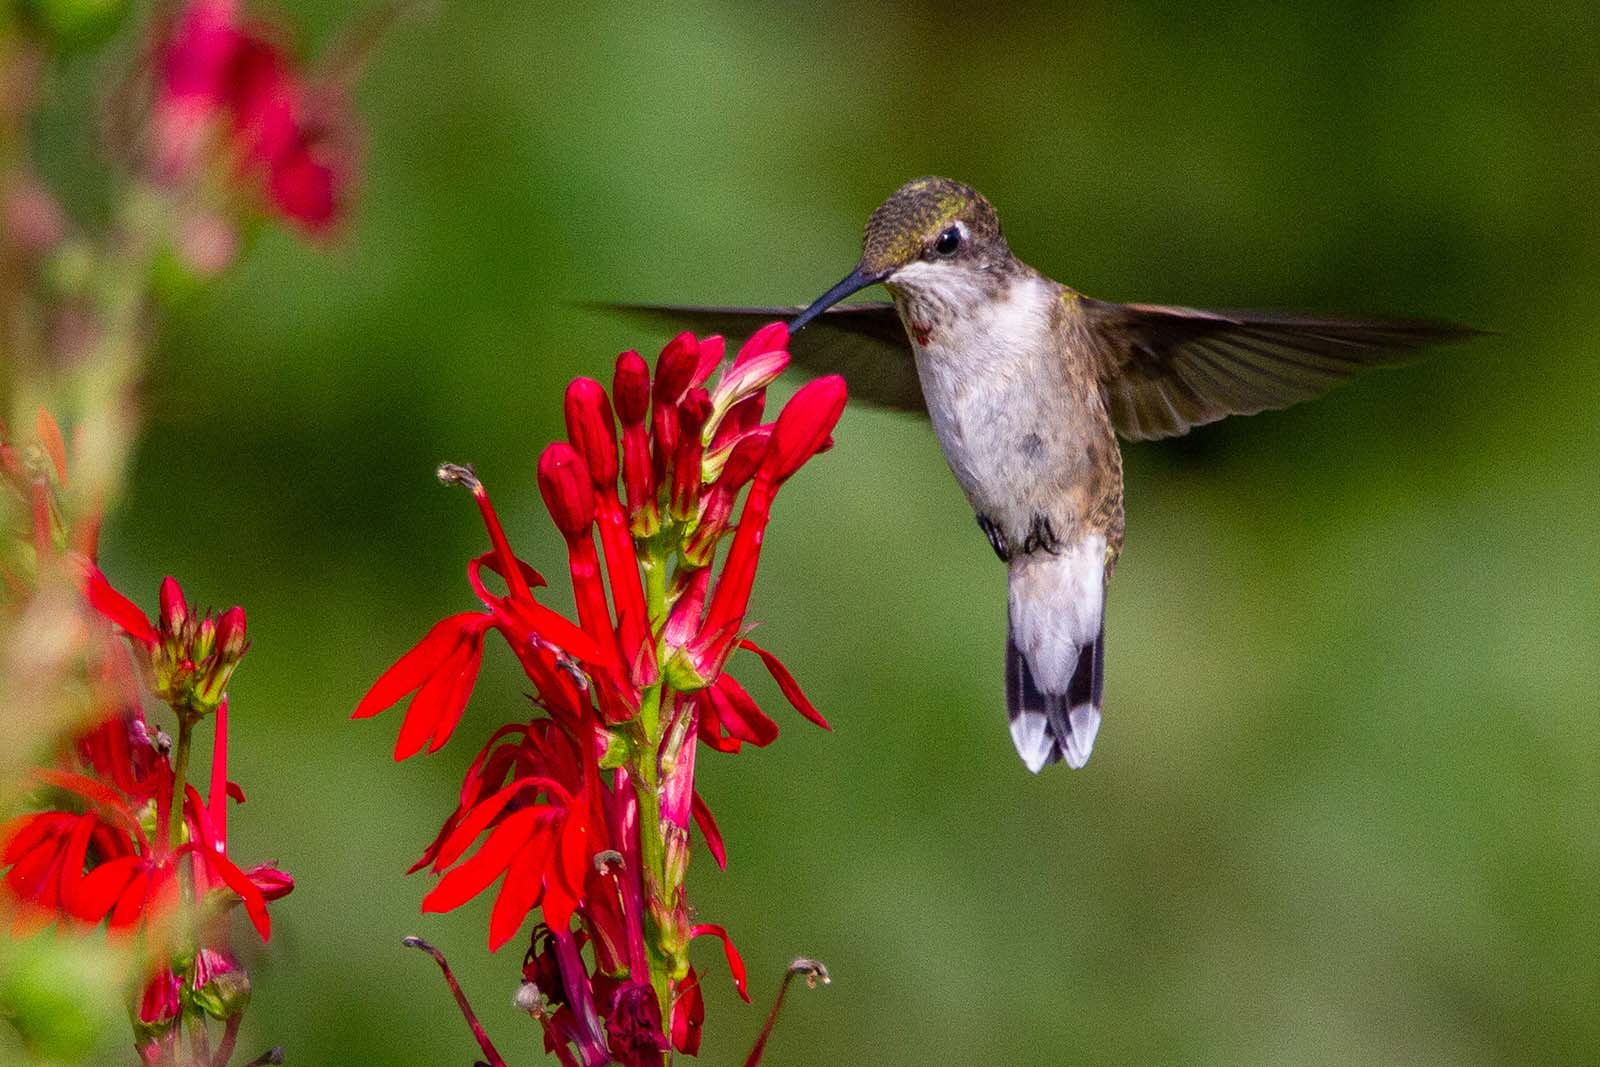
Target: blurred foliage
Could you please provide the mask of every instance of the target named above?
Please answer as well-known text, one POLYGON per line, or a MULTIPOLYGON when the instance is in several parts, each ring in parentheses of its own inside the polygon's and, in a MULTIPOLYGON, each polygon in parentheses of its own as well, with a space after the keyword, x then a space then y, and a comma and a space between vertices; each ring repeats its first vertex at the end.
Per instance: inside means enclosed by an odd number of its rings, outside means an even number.
MULTIPOLYGON (((701 771, 731 851, 726 874, 701 855, 689 874, 703 909, 741 942, 759 1000, 798 951, 828 962, 835 985, 793 998, 767 1055, 769 1064, 1146 1062, 1496 1064, 1573 1062, 1600 1044, 1592 905, 1599 892, 1600 541, 1596 537, 1600 307, 1600 15, 1587 3, 991 6, 713 4, 671 13, 624 5, 453 4, 392 36, 357 95, 368 121, 363 204, 327 256, 269 232, 223 284, 182 306, 147 377, 147 429, 125 507, 105 529, 102 563, 123 588, 151 590, 171 570, 204 602, 247 604, 256 648, 235 681, 235 776, 254 785, 235 844, 295 872, 241 1048, 285 1044, 295 1064, 469 1063, 473 1051, 433 973, 398 940, 419 932, 449 952, 501 1049, 537 1061, 536 1029, 511 1009, 518 958, 481 952, 484 914, 418 915, 424 881, 400 876, 448 810, 471 745, 397 767, 388 762, 395 722, 346 722, 364 687, 441 613, 471 606, 462 568, 482 539, 469 501, 433 483, 437 460, 474 460, 531 563, 557 569, 561 542, 538 508, 532 459, 561 428, 560 386, 575 373, 603 373, 616 349, 662 342, 576 305, 589 299, 804 302, 846 270, 866 212, 905 178, 932 171, 970 181, 993 199, 1022 258, 1095 296, 1187 303, 1448 315, 1502 332, 1411 368, 1374 375, 1310 406, 1128 450, 1128 544, 1111 594, 1106 722, 1089 769, 1030 778, 1013 755, 1001 712, 1002 577, 924 426, 866 410, 847 412, 833 452, 795 482, 778 508, 753 612, 836 730, 787 729, 771 750, 701 771)), ((37 143, 53 185, 93 208, 87 116, 107 70, 85 55, 59 69, 37 143)), ((705 1063, 734 1063, 760 1023, 708 955, 705 1063)), ((467 736, 511 715, 520 697, 510 659, 489 657, 467 736)), ((322 41, 349 15, 347 3, 283 4, 322 41)))
POLYGON ((130 984, 127 953, 109 948, 102 934, 83 936, 41 931, 29 934, 13 933, 6 952, 0 954, 0 1015, 10 1026, 0 1028, 0 1062, 49 1064, 116 1061, 119 1056, 128 1056, 127 1011, 124 1005, 125 988, 130 984))

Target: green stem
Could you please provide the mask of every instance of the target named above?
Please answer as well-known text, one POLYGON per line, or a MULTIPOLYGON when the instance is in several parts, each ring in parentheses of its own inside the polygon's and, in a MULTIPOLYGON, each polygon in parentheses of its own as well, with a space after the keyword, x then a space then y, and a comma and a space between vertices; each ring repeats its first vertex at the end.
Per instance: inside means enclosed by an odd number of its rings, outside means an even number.
MULTIPOLYGON (((635 749, 634 779, 639 808, 640 857, 646 902, 645 931, 651 985, 657 997, 664 1025, 670 1026, 672 960, 666 951, 663 936, 666 932, 657 916, 671 915, 674 891, 667 885, 665 845, 662 829, 659 783, 662 734, 662 712, 671 694, 665 678, 643 691, 638 720, 644 742, 635 749)), ((640 543, 647 607, 653 633, 661 635, 667 618, 667 570, 669 554, 664 548, 667 538, 660 536, 640 543)), ((658 641, 658 662, 664 652, 658 641)))
POLYGON ((179 725, 174 760, 174 778, 168 825, 168 848, 175 851, 182 843, 183 814, 193 729, 197 719, 185 710, 178 710, 179 725))

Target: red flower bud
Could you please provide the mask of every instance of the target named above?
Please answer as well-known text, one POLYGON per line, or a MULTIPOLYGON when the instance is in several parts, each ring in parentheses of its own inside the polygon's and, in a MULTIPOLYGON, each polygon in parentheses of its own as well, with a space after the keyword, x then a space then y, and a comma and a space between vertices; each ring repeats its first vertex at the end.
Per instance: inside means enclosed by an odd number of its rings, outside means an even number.
POLYGON ((147 981, 142 994, 138 1015, 138 1022, 145 1026, 160 1026, 176 1020, 180 1007, 181 982, 170 968, 164 967, 147 981))
POLYGON ((224 611, 217 624, 216 639, 217 654, 222 661, 236 663, 241 658, 247 648, 246 631, 246 617, 244 609, 236 605, 224 611))
POLYGON ((767 354, 787 350, 789 335, 787 323, 780 321, 776 321, 765 326, 754 333, 741 347, 732 364, 732 370, 739 370, 753 359, 767 354))
POLYGON ((594 516, 594 495, 593 484, 584 461, 572 447, 564 442, 554 442, 543 451, 538 464, 538 478, 541 495, 558 529, 569 539, 587 533, 594 516))
POLYGON ((647 364, 637 351, 629 350, 620 354, 617 360, 612 389, 617 414, 625 427, 642 423, 648 414, 650 405, 650 372, 647 364))
POLYGON ((772 432, 770 428, 759 428, 746 434, 734 443, 724 464, 718 485, 724 485, 731 489, 736 490, 752 479, 760 466, 768 449, 772 432))
POLYGON ((564 406, 568 438, 587 466, 596 487, 614 484, 618 475, 618 455, 616 431, 610 403, 601 384, 591 378, 577 378, 568 386, 564 406))
POLYGON ((673 480, 671 499, 672 515, 680 520, 688 520, 696 514, 702 485, 702 461, 703 449, 701 431, 711 411, 711 399, 704 389, 696 387, 690 391, 677 408, 678 432, 672 468, 673 480))
POLYGON ((164 635, 174 635, 181 632, 189 617, 189 610, 180 585, 174 577, 168 576, 161 582, 159 597, 159 624, 164 635))
POLYGON ((260 891, 264 899, 270 902, 288 895, 295 887, 294 879, 290 875, 273 864, 268 863, 255 866, 246 871, 246 876, 260 891))
POLYGON ((711 444, 713 448, 720 448, 742 434, 760 425, 765 403, 765 390, 760 390, 749 395, 731 406, 716 427, 711 444))
POLYGON ((692 384, 699 364, 700 345, 692 332, 686 331, 673 338, 662 350, 657 360, 653 397, 657 404, 675 404, 692 384))
POLYGON ((707 381, 721 363, 723 359, 725 348, 724 338, 718 335, 712 335, 699 340, 699 357, 690 386, 701 386, 707 381))
POLYGON ((847 398, 846 384, 841 376, 830 375, 808 383, 792 397, 777 420, 762 468, 763 475, 775 483, 782 482, 792 475, 826 443, 844 408, 847 398))

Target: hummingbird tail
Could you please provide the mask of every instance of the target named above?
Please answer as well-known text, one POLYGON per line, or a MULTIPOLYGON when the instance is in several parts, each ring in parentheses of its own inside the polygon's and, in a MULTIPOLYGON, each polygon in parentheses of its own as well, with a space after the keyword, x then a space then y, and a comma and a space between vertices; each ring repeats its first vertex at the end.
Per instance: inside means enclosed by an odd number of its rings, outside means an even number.
POLYGON ((1092 536, 1058 555, 1042 554, 1012 560, 1006 668, 1006 696, 1011 735, 1020 757, 1033 774, 1062 759, 1076 770, 1087 763, 1100 725, 1104 674, 1103 575, 1104 542, 1092 536))

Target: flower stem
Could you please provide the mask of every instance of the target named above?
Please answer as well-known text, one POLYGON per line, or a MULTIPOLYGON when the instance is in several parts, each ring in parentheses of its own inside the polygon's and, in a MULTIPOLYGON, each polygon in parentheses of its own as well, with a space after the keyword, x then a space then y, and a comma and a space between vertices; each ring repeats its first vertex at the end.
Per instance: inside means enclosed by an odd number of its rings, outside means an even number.
MULTIPOLYGON (((639 719, 645 742, 636 751, 637 764, 632 775, 639 804, 638 826, 641 873, 645 899, 645 921, 650 983, 660 1006, 662 1022, 669 1035, 671 1030, 671 987, 674 962, 667 946, 671 931, 662 922, 671 913, 673 894, 666 877, 666 852, 661 814, 660 759, 663 729, 662 714, 670 699, 670 688, 664 676, 642 692, 639 719)), ((640 543, 647 609, 652 633, 656 636, 658 662, 665 651, 659 645, 668 615, 667 594, 667 569, 670 556, 662 536, 640 543)))
POLYGON ((439 967, 454 998, 490 1067, 506 1067, 505 1062, 486 1033, 442 952, 420 937, 409 936, 401 940, 403 945, 423 951, 431 957, 439 967))
POLYGON ((170 805, 167 843, 169 850, 176 850, 182 843, 183 815, 193 730, 197 718, 185 709, 176 709, 178 717, 178 735, 174 756, 173 794, 170 805))

